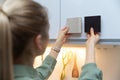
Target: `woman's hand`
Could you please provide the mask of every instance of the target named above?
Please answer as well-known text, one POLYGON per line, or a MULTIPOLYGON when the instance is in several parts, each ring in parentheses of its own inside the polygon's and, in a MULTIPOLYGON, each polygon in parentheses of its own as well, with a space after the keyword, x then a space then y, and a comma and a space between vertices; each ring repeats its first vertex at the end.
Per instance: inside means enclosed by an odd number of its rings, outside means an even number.
POLYGON ((61 48, 63 44, 64 44, 66 40, 69 36, 67 33, 68 33, 69 28, 67 27, 64 28, 59 31, 59 32, 56 42, 55 41, 54 47, 61 48))
POLYGON ((94 29, 92 27, 90 30, 90 34, 86 35, 88 36, 88 39, 86 43, 87 46, 96 45, 99 40, 99 34, 95 34, 94 31, 94 29))

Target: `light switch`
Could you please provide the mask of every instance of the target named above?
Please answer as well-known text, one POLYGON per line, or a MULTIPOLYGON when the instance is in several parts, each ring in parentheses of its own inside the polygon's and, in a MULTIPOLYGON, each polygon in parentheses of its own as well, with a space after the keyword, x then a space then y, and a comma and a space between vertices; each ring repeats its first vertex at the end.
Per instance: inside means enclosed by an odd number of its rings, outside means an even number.
POLYGON ((85 19, 85 31, 86 33, 90 33, 90 28, 93 27, 94 29, 95 34, 96 33, 101 32, 101 16, 89 16, 85 17, 84 21, 85 19))
POLYGON ((81 25, 82 21, 82 18, 81 17, 77 17, 75 18, 67 18, 67 22, 66 23, 67 27, 69 27, 69 29, 68 33, 81 33, 81 27, 82 23, 81 25))

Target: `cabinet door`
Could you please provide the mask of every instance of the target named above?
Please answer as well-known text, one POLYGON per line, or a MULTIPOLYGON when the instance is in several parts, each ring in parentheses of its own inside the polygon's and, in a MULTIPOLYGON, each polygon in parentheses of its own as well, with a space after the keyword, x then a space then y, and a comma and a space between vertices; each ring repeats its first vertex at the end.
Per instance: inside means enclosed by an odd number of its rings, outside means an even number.
POLYGON ((66 20, 67 18, 76 17, 82 17, 82 32, 81 37, 77 37, 74 39, 86 39, 86 35, 84 31, 84 17, 87 16, 101 15, 101 31, 100 36, 101 34, 100 38, 103 39, 107 40, 111 39, 120 40, 120 0, 61 0, 61 26, 66 25, 66 20))
POLYGON ((0 4, 1 6, 4 2, 4 0, 0 0, 0 4))
POLYGON ((49 35, 50 39, 56 39, 58 31, 59 31, 60 23, 60 0, 34 0, 34 1, 38 2, 47 8, 48 12, 49 19, 50 25, 49 35))

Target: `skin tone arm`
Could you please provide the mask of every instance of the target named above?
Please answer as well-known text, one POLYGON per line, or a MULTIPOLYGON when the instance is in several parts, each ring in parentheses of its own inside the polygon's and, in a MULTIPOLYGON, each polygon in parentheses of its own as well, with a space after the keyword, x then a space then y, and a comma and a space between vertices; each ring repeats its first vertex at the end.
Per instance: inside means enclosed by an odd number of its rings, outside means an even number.
MULTIPOLYGON (((59 51, 66 40, 69 35, 67 35, 67 33, 69 29, 70 28, 66 27, 62 29, 61 29, 58 35, 58 37, 52 48, 57 48, 59 51)), ((56 59, 58 55, 59 52, 55 51, 56 50, 51 49, 50 55, 56 59)))
POLYGON ((95 63, 95 46, 99 40, 99 35, 98 34, 94 34, 94 31, 92 27, 90 30, 90 34, 88 34, 88 39, 86 43, 86 57, 85 64, 91 63, 95 63))

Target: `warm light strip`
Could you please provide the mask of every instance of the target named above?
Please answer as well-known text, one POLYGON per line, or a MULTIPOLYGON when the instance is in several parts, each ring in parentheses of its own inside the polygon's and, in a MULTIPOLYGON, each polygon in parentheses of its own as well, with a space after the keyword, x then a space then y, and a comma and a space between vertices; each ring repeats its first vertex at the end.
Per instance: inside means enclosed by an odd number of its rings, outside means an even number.
MULTIPOLYGON (((59 62, 62 58, 62 54, 66 52, 72 51, 72 53, 76 53, 77 54, 77 58, 78 64, 80 62, 83 66, 85 59, 86 48, 84 47, 70 47, 64 46, 66 47, 62 47, 57 59, 59 62)), ((35 68, 41 65, 42 61, 42 60, 41 56, 39 56, 35 58, 34 65, 35 68)), ((47 47, 45 52, 43 56, 43 59, 45 59, 45 58, 49 53, 51 49, 51 46, 47 47)))

